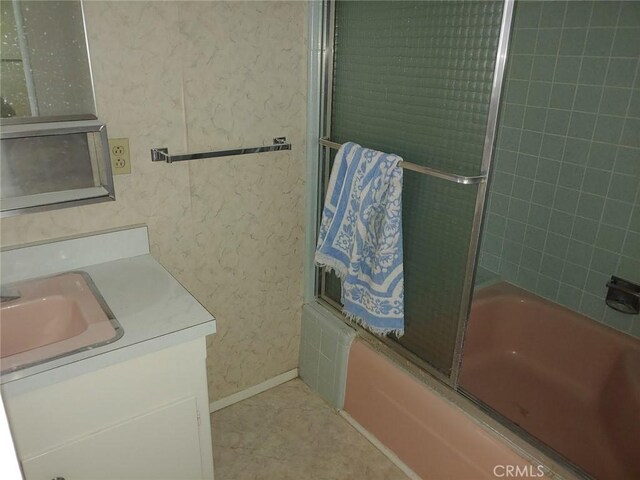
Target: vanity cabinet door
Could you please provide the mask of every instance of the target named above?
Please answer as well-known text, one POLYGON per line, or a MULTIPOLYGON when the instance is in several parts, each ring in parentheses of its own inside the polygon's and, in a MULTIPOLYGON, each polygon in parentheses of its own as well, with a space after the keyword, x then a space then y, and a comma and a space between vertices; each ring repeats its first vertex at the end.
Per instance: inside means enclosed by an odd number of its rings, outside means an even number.
POLYGON ((22 461, 26 480, 50 480, 58 477, 67 480, 118 480, 203 479, 203 473, 200 449, 198 413, 196 399, 192 397, 124 421, 22 461))

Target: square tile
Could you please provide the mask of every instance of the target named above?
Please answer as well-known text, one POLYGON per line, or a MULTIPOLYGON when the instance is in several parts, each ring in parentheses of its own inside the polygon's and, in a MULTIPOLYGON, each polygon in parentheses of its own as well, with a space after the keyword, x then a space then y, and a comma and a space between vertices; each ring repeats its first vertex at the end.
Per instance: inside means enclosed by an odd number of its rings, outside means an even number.
POLYGON ((574 29, 563 29, 560 45, 559 52, 560 55, 582 55, 585 46, 587 30, 586 28, 576 28, 574 29))
POLYGON ((532 68, 533 62, 533 55, 527 54, 514 54, 509 60, 509 79, 520 79, 529 80, 531 75, 532 68))
POLYGON ((614 168, 614 172, 640 177, 640 148, 626 147, 619 147, 614 168))
POLYGON ((625 116, 631 96, 632 90, 627 88, 611 87, 606 87, 603 92, 602 99, 599 109, 599 113, 620 116, 625 116))
POLYGON ((542 141, 542 134, 538 132, 523 130, 521 136, 519 150, 520 152, 532 155, 538 155, 542 141))
POLYGON ((622 1, 621 4, 621 8, 619 20, 619 26, 640 26, 640 3, 633 1, 622 1))
POLYGON ((635 71, 637 63, 637 59, 619 58, 611 58, 609 64, 605 81, 606 86, 628 87, 632 86, 635 75, 635 71))
MULTIPOLYGON (((603 85, 606 76, 608 63, 609 62, 608 58, 587 57, 583 57, 582 64, 576 67, 579 71, 579 83, 587 85, 603 85)), ((577 58, 575 57, 565 57, 568 58, 577 58)), ((576 78, 578 77, 578 73, 576 73, 576 78)))
POLYGON ((607 199, 604 208, 604 212, 602 218, 603 223, 609 225, 625 229, 627 228, 631 217, 632 209, 632 204, 611 199, 607 199))
POLYGON ((547 237, 547 240, 544 249, 544 253, 563 259, 565 259, 568 250, 569 238, 565 236, 560 235, 550 232, 547 237))
MULTIPOLYGON (((549 224, 549 231, 567 236, 570 236, 572 232, 574 221, 574 216, 565 212, 557 210, 552 210, 550 217, 549 224)), ((595 239, 595 233, 594 236, 595 239)))
MULTIPOLYGON (((572 238, 569 243, 569 248, 567 254, 566 260, 576 265, 580 265, 584 267, 588 266, 593 252, 593 246, 576 240, 572 238)), ((586 280, 586 274, 585 277, 586 280)))
POLYGON ((533 54, 535 50, 537 33, 535 29, 523 29, 515 28, 512 37, 511 54, 533 54))
POLYGON ((593 6, 593 2, 587 1, 576 0, 567 2, 567 5, 563 27, 580 27, 589 25, 589 21, 591 16, 591 11, 593 6))
POLYGON ((626 234, 625 230, 620 228, 602 224, 599 229, 595 245, 596 247, 618 253, 622 251, 623 246, 626 234))
POLYGON ((567 284, 561 283, 559 289, 557 298, 559 303, 566 307, 574 310, 578 310, 581 300, 582 295, 582 291, 577 288, 567 284))
MULTIPOLYGON (((540 272, 546 276, 555 280, 560 278, 564 267, 564 260, 557 257, 552 256, 547 253, 543 254, 540 270, 540 272)), ((559 281, 557 280, 556 281, 559 286, 559 281)))
POLYGON ((517 160, 518 153, 508 150, 498 149, 496 155, 496 162, 495 169, 500 172, 509 173, 513 174, 515 171, 517 160))
POLYGON ((549 159, 544 158, 540 158, 538 162, 538 169, 536 173, 536 180, 546 182, 552 184, 556 184, 559 175, 561 163, 557 161, 549 159))
POLYGON ((509 197, 495 192, 490 192, 490 203, 489 207, 490 211, 496 214, 505 216, 508 211, 509 201, 509 197))
MULTIPOLYGON (((535 51, 537 55, 551 55, 556 56, 559 48, 562 30, 558 28, 540 28, 538 32, 536 47, 535 51)), ((553 76, 553 67, 548 72, 549 76, 553 76)))
POLYGON ((551 94, 551 83, 545 82, 536 81, 532 81, 529 85, 529 89, 527 97, 527 105, 532 106, 543 107, 547 107, 549 103, 549 99, 551 94))
POLYGON ((569 110, 572 108, 576 87, 576 85, 555 83, 553 85, 549 105, 552 108, 564 109, 569 110))
POLYGON ((556 280, 543 275, 539 275, 538 282, 536 288, 536 292, 547 299, 554 300, 556 299, 559 287, 559 282, 556 280))
POLYGON ((605 204, 605 197, 590 194, 582 192, 579 199, 577 211, 577 215, 594 220, 600 221, 605 204))
POLYGON ((521 262, 516 281, 516 285, 517 285, 527 290, 532 291, 534 290, 537 284, 538 277, 538 273, 523 267, 521 262))
POLYGON ((610 187, 608 191, 608 197, 614 199, 624 201, 630 203, 634 202, 639 185, 638 179, 635 176, 613 173, 611 180, 610 187))
POLYGON ((601 320, 604 316, 605 304, 604 298, 599 297, 592 295, 588 293, 583 293, 582 299, 580 304, 579 311, 583 314, 593 319, 597 320, 601 320))
POLYGON ((622 255, 620 260, 616 274, 622 278, 636 283, 640 283, 640 257, 633 258, 625 255, 622 255))
POLYGON ((507 83, 505 100, 510 103, 517 104, 525 105, 528 89, 528 81, 520 80, 515 80, 509 79, 507 83))
POLYGON ((609 188, 609 180, 611 177, 611 173, 606 171, 596 169, 587 167, 582 184, 582 191, 588 193, 602 196, 606 195, 609 188))
POLYGON ((509 127, 517 128, 521 128, 524 116, 524 107, 520 105, 508 104, 504 104, 502 110, 500 120, 501 125, 509 127))
POLYGON ((585 167, 577 164, 569 163, 562 163, 560 172, 558 180, 558 185, 568 188, 575 189, 579 190, 582 184, 582 181, 585 174, 585 167))
POLYGON ((547 113, 547 109, 539 107, 526 107, 524 119, 523 128, 534 131, 538 132, 542 132, 544 130, 547 113))
POLYGON ((592 142, 588 157, 588 166, 605 170, 611 170, 614 164, 617 152, 617 146, 602 142, 592 142))
POLYGON ((515 17, 514 24, 521 28, 529 28, 538 26, 542 10, 542 3, 534 1, 525 1, 517 4, 514 13, 515 17))
POLYGON ((538 157, 533 155, 519 154, 516 167, 516 175, 525 178, 534 179, 536 172, 538 164, 538 157))
POLYGON ((636 58, 640 56, 640 27, 636 27, 634 28, 618 28, 616 31, 615 41, 613 45, 613 55, 621 57, 631 57, 636 58))
POLYGON ((626 238, 624 242, 624 247, 622 251, 624 255, 633 259, 640 259, 640 233, 633 232, 629 231, 631 232, 627 232, 626 238))
POLYGON ((594 220, 589 219, 582 217, 576 217, 573 226, 571 237, 582 242, 592 244, 595 240, 597 235, 598 229, 598 222, 594 220))
POLYGON ((624 125, 624 129, 622 135, 621 142, 623 145, 635 147, 640 148, 640 119, 636 118, 626 118, 624 125))
POLYGON ((598 115, 595 130, 593 137, 594 141, 603 142, 614 144, 618 143, 621 136, 625 121, 622 117, 606 115, 598 115))
POLYGON ((591 142, 585 139, 567 138, 565 145, 565 149, 563 159, 563 161, 583 165, 587 165, 591 142))
POLYGON ((553 208, 562 212, 571 213, 575 213, 576 209, 578 206, 578 201, 579 191, 570 189, 571 188, 558 187, 556 190, 556 196, 553 202, 553 208))
POLYGON ((524 245, 534 249, 543 251, 547 234, 545 230, 529 225, 528 224, 525 234, 525 240, 524 245))
POLYGON ((514 182, 512 196, 515 198, 523 200, 529 202, 533 191, 533 180, 526 178, 517 176, 514 178, 514 182))
POLYGON ((552 109, 547 109, 547 115, 545 127, 545 132, 546 132, 558 135, 566 135, 568 129, 570 117, 570 112, 566 110, 552 109))
POLYGON ((551 215, 551 208, 533 204, 532 203, 529 211, 528 224, 529 224, 542 229, 548 229, 549 220, 551 215))
MULTIPOLYGON (((545 134, 543 137, 542 144, 540 150, 540 156, 550 159, 558 160, 562 160, 564 151, 565 143, 566 140, 564 136, 545 134)), ((568 126, 568 119, 567 121, 567 128, 568 126)))
POLYGON ((588 31, 585 47, 584 55, 591 56, 608 56, 610 52, 616 30, 612 28, 593 28, 588 31))
MULTIPOLYGON (((525 268, 531 271, 536 272, 539 270, 542 258, 542 252, 532 249, 528 247, 524 247, 522 252, 522 256, 520 266, 525 268)), ((535 288, 535 283, 530 287, 535 288)), ((536 277, 536 283, 537 281, 537 275, 536 277)))
POLYGON ((528 201, 521 200, 514 197, 510 202, 508 216, 510 219, 514 219, 520 221, 528 217, 528 213, 530 205, 528 201))
POLYGON ((616 270, 620 255, 617 253, 613 252, 596 247, 594 250, 592 259, 590 269, 594 271, 599 272, 610 277, 616 270))
POLYGON ((505 239, 515 242, 523 243, 525 235, 526 228, 526 224, 517 220, 509 219, 506 224, 505 239))
POLYGON ((598 86, 582 85, 578 85, 573 108, 576 110, 583 112, 589 112, 594 113, 598 111, 603 90, 603 88, 598 86))
MULTIPOLYGON (((568 133, 569 136, 584 139, 592 139, 594 129, 596 122, 596 114, 579 112, 574 110, 571 117, 568 133)), ((593 109, 597 111, 597 104, 593 109)))
POLYGON ((541 28, 544 27, 561 27, 563 23, 566 7, 566 2, 542 2, 542 10, 539 24, 541 28))
POLYGON ((590 22, 590 26, 595 27, 600 27, 607 26, 611 27, 616 26, 618 18, 618 13, 620 9, 620 1, 595 1, 593 5, 593 10, 590 22))
POLYGON ((561 282, 572 286, 582 290, 586 281, 587 275, 587 269, 579 265, 570 262, 566 262, 564 268, 561 282))
MULTIPOLYGON (((546 55, 536 55, 533 61, 533 65, 531 71, 531 79, 550 82, 554 79, 554 72, 556 60, 556 56, 546 55)), ((540 51, 535 53, 541 53, 540 51)), ((540 39, 540 35, 538 39, 540 39)))
POLYGON ((553 204, 553 200, 555 193, 555 187, 551 184, 542 182, 534 181, 534 187, 532 195, 532 202, 541 205, 549 207, 553 204))
POLYGON ((589 292, 590 294, 604 298, 607 290, 606 283, 610 280, 610 276, 592 269, 590 269, 587 278, 585 286, 585 291, 589 292))

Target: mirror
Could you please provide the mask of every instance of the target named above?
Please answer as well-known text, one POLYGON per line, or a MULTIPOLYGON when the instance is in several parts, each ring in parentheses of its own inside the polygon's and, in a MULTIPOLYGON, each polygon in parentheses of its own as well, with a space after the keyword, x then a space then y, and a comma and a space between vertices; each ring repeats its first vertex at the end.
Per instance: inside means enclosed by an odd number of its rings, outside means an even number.
POLYGON ((2 41, 0 51, 0 105, 1 109, 0 120, 1 124, 17 124, 66 120, 96 119, 95 103, 82 6, 80 1, 65 0, 61 1, 49 0, 0 0, 0 8, 2 41))
POLYGON ((106 126, 97 121, 82 2, 74 0, 0 0, 1 39, 0 52, 0 108, 0 217, 113 200, 115 196, 108 146, 106 126))

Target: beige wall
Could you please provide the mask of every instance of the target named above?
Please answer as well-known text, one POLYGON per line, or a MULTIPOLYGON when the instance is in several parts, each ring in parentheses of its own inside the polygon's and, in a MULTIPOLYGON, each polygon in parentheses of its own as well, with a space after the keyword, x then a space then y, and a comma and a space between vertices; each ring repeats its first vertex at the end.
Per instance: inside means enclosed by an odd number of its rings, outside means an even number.
POLYGON ((152 254, 194 294, 218 318, 218 333, 208 339, 208 372, 211 399, 218 399, 296 367, 302 294, 303 212, 306 85, 305 2, 118 2, 85 2, 99 119, 106 121, 110 137, 129 137, 132 156, 132 174, 116 177, 116 202, 1 219, 1 245, 11 245, 141 223, 149 225, 152 254), (293 151, 169 164, 151 163, 148 149, 165 145, 173 152, 228 148, 268 143, 274 136, 286 136, 293 143, 293 151))

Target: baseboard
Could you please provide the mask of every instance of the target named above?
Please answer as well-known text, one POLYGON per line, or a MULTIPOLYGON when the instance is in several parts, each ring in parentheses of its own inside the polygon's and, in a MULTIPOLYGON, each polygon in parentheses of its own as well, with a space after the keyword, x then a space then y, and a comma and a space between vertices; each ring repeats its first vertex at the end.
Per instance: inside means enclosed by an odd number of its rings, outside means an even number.
POLYGON ((422 478, 418 475, 409 467, 394 453, 372 434, 356 421, 353 417, 343 410, 340 410, 339 413, 343 418, 371 443, 406 475, 410 480, 422 480, 422 478))
POLYGON ((211 413, 222 409, 233 404, 251 397, 289 381, 298 377, 298 369, 296 368, 274 377, 263 382, 236 393, 218 400, 211 402, 209 408, 211 413))

